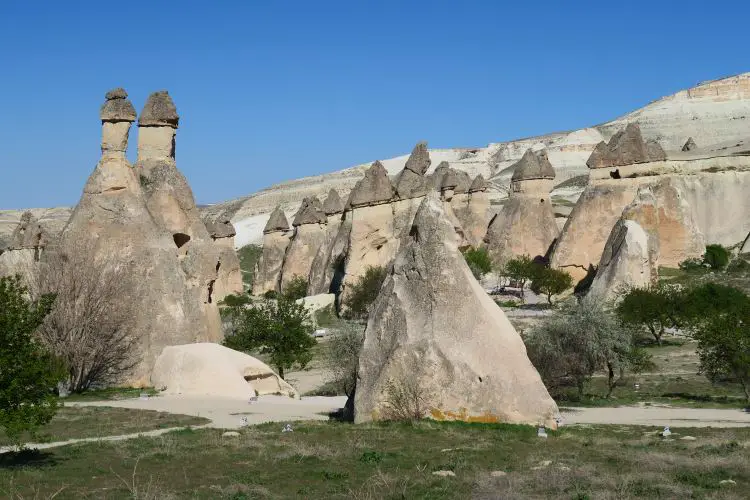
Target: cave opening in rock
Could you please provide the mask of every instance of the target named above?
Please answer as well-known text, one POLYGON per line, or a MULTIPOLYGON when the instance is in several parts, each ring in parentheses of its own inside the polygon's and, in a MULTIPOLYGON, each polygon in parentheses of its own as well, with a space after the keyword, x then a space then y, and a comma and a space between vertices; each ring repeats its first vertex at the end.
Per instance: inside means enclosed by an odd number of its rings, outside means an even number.
POLYGON ((190 236, 186 234, 182 233, 175 233, 173 234, 173 238, 175 245, 179 248, 180 248, 190 241, 190 236))
POLYGON ((610 172, 610 174, 611 178, 616 179, 620 179, 621 177, 619 170, 620 169, 615 169, 615 170, 610 172))
POLYGON ((208 285, 208 290, 207 303, 211 304, 212 302, 212 295, 213 293, 215 280, 211 280, 208 285))

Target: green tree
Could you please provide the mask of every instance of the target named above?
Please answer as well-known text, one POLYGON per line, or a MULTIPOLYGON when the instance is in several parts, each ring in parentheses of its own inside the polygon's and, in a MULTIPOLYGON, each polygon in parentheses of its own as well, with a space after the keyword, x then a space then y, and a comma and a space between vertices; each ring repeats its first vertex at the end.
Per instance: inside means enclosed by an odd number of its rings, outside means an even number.
POLYGON ((729 250, 719 244, 711 244, 707 246, 702 260, 714 270, 722 270, 726 268, 729 263, 731 254, 729 250))
POLYGON ((283 292, 284 297, 290 300, 297 300, 303 298, 307 296, 307 291, 308 285, 307 280, 303 277, 296 275, 285 285, 283 292))
POLYGON ((376 298, 377 298, 383 283, 387 276, 387 270, 383 267, 379 267, 368 266, 364 275, 358 278, 356 282, 351 285, 351 290, 348 294, 346 302, 345 316, 349 319, 365 319, 369 316, 370 309, 376 298))
POLYGON ((59 366, 54 357, 43 348, 35 339, 33 335, 51 309, 55 297, 47 295, 34 303, 28 298, 28 294, 19 277, 2 277, 0 281, 0 425, 17 446, 21 444, 21 437, 24 432, 33 432, 36 428, 49 422, 56 412, 57 405, 53 390, 57 382, 63 378, 64 374, 54 367, 59 366))
POLYGON ((632 332, 624 327, 613 314, 609 313, 602 305, 589 298, 585 298, 573 306, 569 306, 531 330, 525 341, 529 357, 549 389, 555 392, 570 386, 576 387, 579 397, 583 397, 586 386, 597 371, 604 371, 607 375, 608 391, 606 397, 610 396, 615 387, 621 384, 627 372, 636 373, 650 364, 650 356, 635 346, 632 332))
POLYGON ((533 277, 530 287, 533 292, 539 294, 544 294, 547 298, 548 303, 552 305, 552 296, 560 294, 573 286, 573 279, 570 274, 562 270, 549 268, 549 267, 538 265, 536 270, 533 273, 533 277))
POLYGON ((262 253, 262 247, 254 244, 248 244, 237 250, 237 254, 240 262, 240 267, 242 274, 243 282, 246 286, 251 287, 255 276, 255 268, 262 253))
POLYGON ((521 294, 523 297, 526 283, 532 280, 535 274, 536 269, 536 265, 528 255, 522 255, 509 260, 506 264, 502 274, 510 280, 518 284, 521 290, 521 294))
POLYGON ((483 248, 473 249, 475 248, 470 248, 463 253, 463 254, 466 261, 475 278, 479 280, 486 274, 492 271, 492 262, 487 249, 483 248))
POLYGON ((628 291, 616 307, 617 315, 624 324, 634 326, 645 330, 653 336, 657 344, 661 345, 662 339, 666 328, 679 326, 679 322, 685 304, 683 294, 679 288, 669 285, 660 285, 648 288, 634 288, 628 291))
POLYGON ((230 314, 234 315, 233 331, 225 337, 224 345, 230 348, 246 352, 257 352, 268 356, 269 363, 276 369, 280 377, 284 378, 285 371, 296 365, 304 368, 312 358, 311 348, 317 343, 311 335, 313 329, 310 322, 308 313, 304 305, 282 296, 277 301, 265 300, 237 308, 230 314))

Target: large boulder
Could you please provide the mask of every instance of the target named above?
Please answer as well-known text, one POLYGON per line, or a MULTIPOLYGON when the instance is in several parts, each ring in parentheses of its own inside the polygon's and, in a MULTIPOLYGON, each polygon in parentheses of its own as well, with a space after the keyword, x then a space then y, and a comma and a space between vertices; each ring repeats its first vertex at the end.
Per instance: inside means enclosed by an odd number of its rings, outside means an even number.
POLYGON ((267 365, 255 358, 244 353, 213 343, 195 343, 186 345, 166 346, 156 360, 151 377, 151 385, 167 394, 175 394, 197 396, 213 396, 245 400, 257 396, 273 394, 284 395, 295 398, 299 397, 297 391, 282 379, 267 365))
POLYGON ((430 417, 439 420, 457 420, 481 422, 509 422, 555 426, 558 409, 527 356, 523 341, 503 313, 473 277, 459 250, 454 229, 447 219, 440 200, 433 193, 423 200, 414 219, 412 228, 397 257, 374 305, 367 326, 361 353, 354 406, 356 423, 383 419, 388 417, 388 386, 417 387, 430 417))

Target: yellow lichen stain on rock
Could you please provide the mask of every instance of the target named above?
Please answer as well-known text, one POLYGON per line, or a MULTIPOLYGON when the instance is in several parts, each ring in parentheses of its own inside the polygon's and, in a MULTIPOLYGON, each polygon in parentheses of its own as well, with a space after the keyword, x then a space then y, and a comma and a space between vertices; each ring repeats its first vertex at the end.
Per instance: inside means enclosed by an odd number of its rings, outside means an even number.
POLYGON ((438 421, 461 421, 469 423, 497 423, 501 422, 500 416, 487 412, 480 415, 470 415, 466 408, 462 408, 456 412, 448 410, 444 411, 433 407, 430 411, 431 418, 438 421))

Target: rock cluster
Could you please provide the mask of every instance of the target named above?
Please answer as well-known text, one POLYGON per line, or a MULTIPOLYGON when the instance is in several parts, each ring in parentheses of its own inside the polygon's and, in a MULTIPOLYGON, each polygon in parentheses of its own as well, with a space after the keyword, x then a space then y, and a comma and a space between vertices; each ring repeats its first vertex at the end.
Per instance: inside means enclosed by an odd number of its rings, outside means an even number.
MULTIPOLYGON (((66 255, 85 250, 93 252, 92 259, 107 259, 127 267, 133 288, 128 299, 136 303, 135 331, 139 332, 140 362, 126 382, 135 385, 147 385, 155 359, 165 346, 201 341, 217 341, 222 337, 217 303, 225 294, 242 291, 237 257, 230 244, 217 245, 198 214, 191 190, 174 163, 174 138, 178 120, 174 105, 166 92, 158 92, 149 97, 140 124, 137 164, 132 167, 125 157, 130 127, 136 116, 124 90, 116 89, 107 94, 102 111, 102 157, 85 185, 82 196, 60 237, 59 251, 66 255)), ((225 233, 215 241, 230 237, 225 233)))
POLYGON ((28 283, 32 275, 37 272, 37 264, 46 248, 50 243, 50 237, 33 214, 27 211, 22 214, 20 221, 11 235, 9 240, 4 246, 0 246, 0 276, 19 274, 25 277, 28 283))
POLYGON ((491 220, 484 241, 487 249, 496 267, 500 268, 509 260, 519 255, 546 256, 551 246, 558 236, 559 232, 550 196, 555 174, 545 151, 535 152, 529 149, 515 165, 512 179, 510 196, 503 207, 502 211, 491 220))
POLYGON ((424 411, 426 416, 439 420, 460 420, 472 422, 508 422, 556 426, 554 419, 558 414, 557 408, 527 356, 523 341, 503 313, 473 277, 459 250, 457 235, 443 208, 444 203, 433 193, 422 199, 412 224, 375 303, 367 325, 360 360, 354 406, 355 422, 388 419, 393 409, 390 392, 395 388, 413 388, 419 395, 420 408, 409 409, 424 411))

